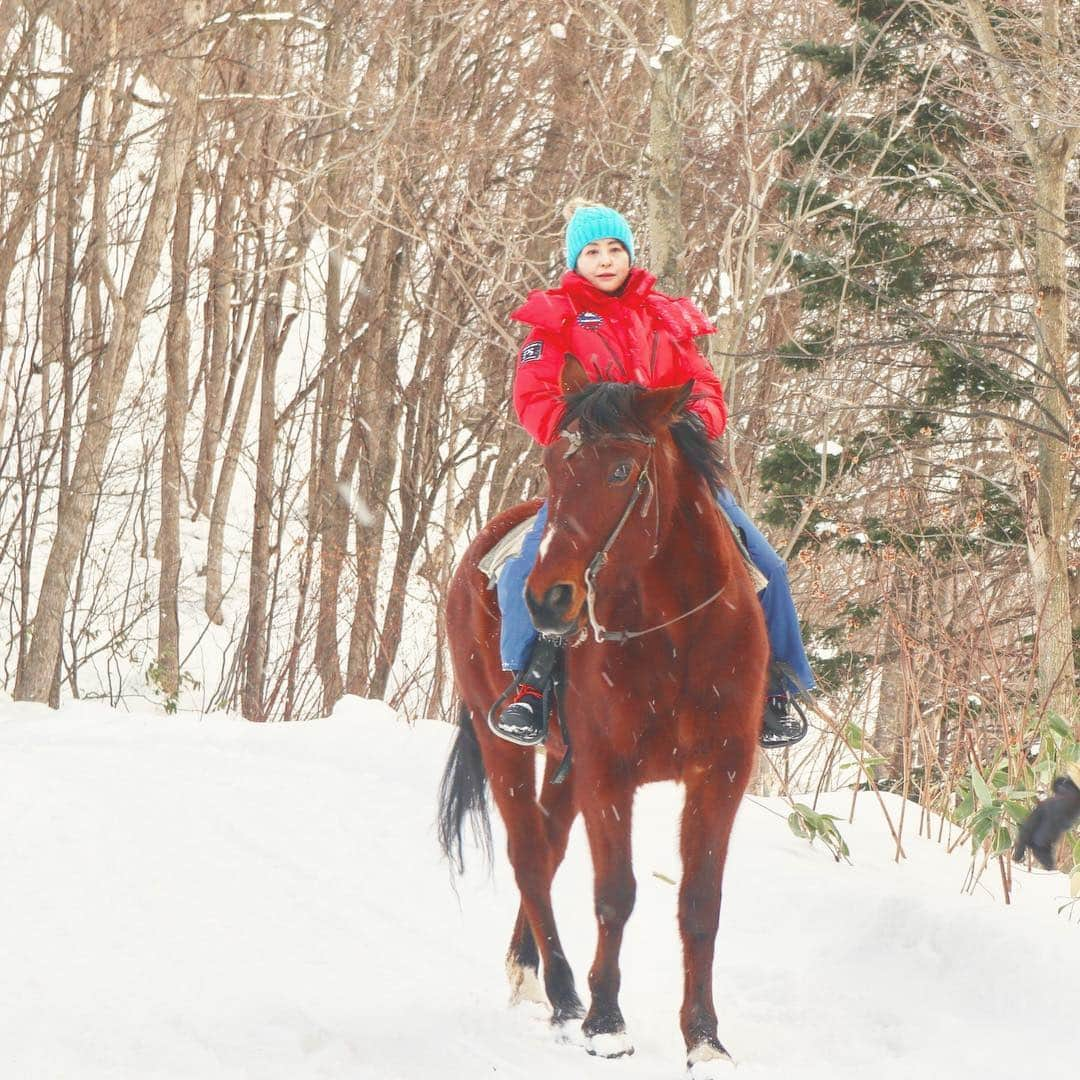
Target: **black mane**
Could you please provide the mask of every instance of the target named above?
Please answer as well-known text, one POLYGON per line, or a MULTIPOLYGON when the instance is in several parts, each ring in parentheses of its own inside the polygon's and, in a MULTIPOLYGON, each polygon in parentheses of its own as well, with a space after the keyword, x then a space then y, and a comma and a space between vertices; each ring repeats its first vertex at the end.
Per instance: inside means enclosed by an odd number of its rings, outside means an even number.
MULTIPOLYGON (((599 381, 591 383, 577 393, 566 398, 567 407, 562 423, 563 428, 576 421, 584 441, 594 441, 604 436, 628 433, 644 435, 649 433, 637 412, 637 403, 646 390, 637 384, 599 381)), ((723 461, 717 442, 709 439, 698 414, 685 411, 671 426, 672 437, 688 465, 705 480, 716 494, 726 486, 727 468, 723 461)))

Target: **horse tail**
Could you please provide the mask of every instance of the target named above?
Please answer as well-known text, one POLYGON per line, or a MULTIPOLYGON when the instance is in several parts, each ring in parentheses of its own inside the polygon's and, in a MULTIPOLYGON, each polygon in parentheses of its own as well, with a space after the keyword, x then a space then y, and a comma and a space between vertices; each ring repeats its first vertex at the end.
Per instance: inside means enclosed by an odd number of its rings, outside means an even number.
POLYGON ((485 859, 490 863, 492 856, 491 826, 486 794, 487 780, 479 745, 468 708, 461 703, 458 715, 458 731, 439 786, 438 835, 442 851, 458 874, 464 871, 462 832, 466 818, 471 816, 473 833, 484 854, 485 859))

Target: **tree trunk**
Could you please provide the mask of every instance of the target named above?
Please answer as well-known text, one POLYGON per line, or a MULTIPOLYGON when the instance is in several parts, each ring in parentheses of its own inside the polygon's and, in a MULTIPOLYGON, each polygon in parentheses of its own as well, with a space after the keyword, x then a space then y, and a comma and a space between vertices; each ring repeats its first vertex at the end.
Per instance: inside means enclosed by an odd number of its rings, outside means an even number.
POLYGON ((189 279, 188 263, 195 166, 189 159, 180 188, 173 230, 171 257, 172 278, 165 350, 166 392, 161 471, 161 520, 156 553, 160 563, 157 668, 160 688, 167 698, 174 698, 179 688, 179 658, 180 642, 178 600, 180 565, 180 497, 182 456, 187 403, 190 326, 186 308, 189 279))
POLYGON ((336 209, 341 197, 336 185, 331 184, 328 202, 327 222, 331 245, 328 252, 325 297, 326 314, 323 359, 323 381, 321 399, 321 450, 317 465, 319 481, 317 523, 322 539, 320 565, 319 601, 316 629, 316 662, 323 688, 323 713, 328 714, 341 696, 343 686, 338 649, 338 590, 347 534, 347 511, 338 486, 337 453, 350 374, 341 370, 341 324, 342 252, 340 212, 336 209))
POLYGON ((1068 357, 1068 283, 1065 260, 1066 236, 1066 174, 1069 162, 1064 136, 1059 136, 1049 145, 1043 145, 1036 166, 1036 264, 1040 313, 1038 317, 1038 355, 1044 382, 1039 402, 1044 413, 1038 440, 1038 487, 1035 513, 1029 518, 1028 547, 1033 579, 1037 637, 1038 683, 1043 708, 1075 725, 1080 736, 1080 716, 1077 712, 1069 580, 1069 552, 1071 487, 1070 436, 1074 420, 1070 417, 1068 357))
POLYGON ((446 467, 440 421, 444 413, 452 357, 461 331, 449 321, 439 320, 434 314, 447 305, 439 300, 454 291, 443 258, 434 264, 423 306, 425 317, 421 327, 415 367, 406 391, 401 460, 398 474, 399 512, 397 546, 371 686, 371 696, 385 699, 402 637, 410 574, 428 530, 446 467))
POLYGON ((72 267, 77 214, 76 199, 76 162, 80 130, 80 111, 77 107, 72 113, 69 130, 60 132, 54 182, 54 213, 51 231, 51 265, 42 313, 41 386, 41 412, 43 424, 48 425, 51 408, 51 367, 58 363, 64 373, 71 365, 71 306, 73 282, 72 267))
POLYGON ((397 431, 401 408, 397 390, 402 303, 401 286, 407 255, 405 240, 401 240, 391 255, 386 280, 386 302, 380 322, 380 338, 376 362, 366 368, 359 397, 372 419, 366 431, 367 454, 361 468, 361 494, 370 513, 370 520, 357 521, 357 602, 352 621, 345 692, 363 695, 368 693, 373 659, 377 648, 378 626, 378 582, 391 488, 398 455, 397 431))
MULTIPOLYGON (((193 490, 194 516, 209 515, 213 492, 213 475, 225 422, 225 389, 231 339, 233 284, 236 271, 235 235, 239 208, 239 193, 250 141, 246 138, 238 153, 231 156, 227 166, 214 223, 212 252, 209 265, 209 287, 207 303, 209 319, 209 350, 203 374, 205 412, 193 490)), ((259 125, 252 124, 252 130, 257 132, 259 125)))
POLYGON ((280 272, 265 301, 263 320, 263 353, 253 532, 249 582, 249 599, 247 629, 244 647, 244 681, 241 700, 242 714, 250 721, 264 721, 264 692, 268 637, 267 614, 267 596, 269 580, 270 534, 276 437, 275 397, 277 362, 288 328, 281 326, 281 295, 286 275, 280 272))
POLYGON ((685 161, 684 130, 690 79, 689 58, 685 43, 690 40, 693 30, 694 0, 664 0, 666 35, 656 59, 650 106, 648 209, 652 267, 662 288, 677 295, 685 295, 686 287, 684 265, 685 229, 682 211, 682 173, 685 161))
POLYGON ((230 434, 222 460, 220 472, 214 491, 207 545, 205 612, 213 623, 221 625, 224 620, 222 611, 224 538, 226 519, 234 482, 261 367, 263 340, 260 334, 259 343, 251 349, 234 415, 230 434))

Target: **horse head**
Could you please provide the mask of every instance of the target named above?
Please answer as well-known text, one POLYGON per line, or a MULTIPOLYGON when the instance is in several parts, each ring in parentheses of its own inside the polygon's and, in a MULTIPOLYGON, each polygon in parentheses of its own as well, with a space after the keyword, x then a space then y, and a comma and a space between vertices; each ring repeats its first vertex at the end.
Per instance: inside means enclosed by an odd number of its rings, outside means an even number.
POLYGON ((624 573, 652 558, 660 550, 668 524, 662 504, 678 489, 680 455, 670 430, 692 394, 693 383, 649 391, 635 384, 591 382, 579 361, 568 354, 560 377, 567 408, 560 437, 545 449, 544 464, 549 480, 548 519, 537 561, 526 585, 526 598, 535 626, 544 633, 568 636, 582 626, 590 577, 610 556, 624 573))

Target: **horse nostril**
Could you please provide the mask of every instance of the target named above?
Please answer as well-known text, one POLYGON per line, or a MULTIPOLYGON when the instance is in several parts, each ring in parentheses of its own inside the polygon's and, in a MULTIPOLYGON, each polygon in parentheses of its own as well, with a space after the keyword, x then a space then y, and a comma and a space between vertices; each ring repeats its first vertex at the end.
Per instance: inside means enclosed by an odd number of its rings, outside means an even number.
POLYGON ((571 603, 573 595, 573 591, 570 585, 564 583, 556 585, 549 589, 545 597, 544 605, 553 613, 559 615, 564 615, 571 603))
POLYGON ((525 599, 534 626, 543 632, 554 634, 563 634, 567 632, 570 622, 570 615, 576 593, 572 584, 563 582, 549 587, 539 600, 529 589, 525 589, 525 599))

